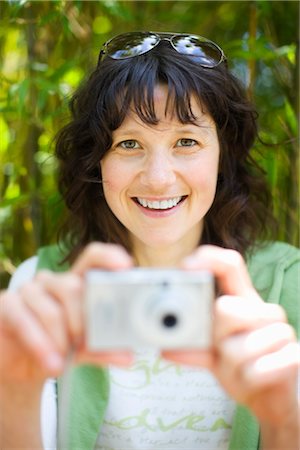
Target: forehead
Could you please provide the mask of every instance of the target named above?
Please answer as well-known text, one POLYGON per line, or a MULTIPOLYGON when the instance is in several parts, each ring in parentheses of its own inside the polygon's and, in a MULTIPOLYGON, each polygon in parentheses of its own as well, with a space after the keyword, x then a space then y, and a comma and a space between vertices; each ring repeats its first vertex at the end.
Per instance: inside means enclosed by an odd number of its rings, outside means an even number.
MULTIPOLYGON (((151 125, 157 128, 168 126, 179 126, 187 125, 191 126, 215 128, 215 124, 212 118, 204 108, 195 95, 191 94, 189 100, 189 106, 193 117, 193 121, 184 122, 180 121, 177 114, 175 96, 170 93, 166 85, 158 84, 153 91, 153 106, 157 123, 151 125)), ((133 124, 142 126, 144 128, 150 125, 150 124, 145 123, 137 113, 133 103, 119 128, 120 129, 124 129, 133 124)))

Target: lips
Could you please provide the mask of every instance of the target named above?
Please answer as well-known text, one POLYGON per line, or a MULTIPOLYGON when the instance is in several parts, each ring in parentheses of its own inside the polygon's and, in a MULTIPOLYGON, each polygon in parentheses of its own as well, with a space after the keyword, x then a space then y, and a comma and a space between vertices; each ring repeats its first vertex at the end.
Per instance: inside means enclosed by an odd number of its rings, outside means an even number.
POLYGON ((170 209, 176 206, 188 196, 178 196, 176 197, 172 197, 167 199, 159 200, 149 200, 145 198, 139 197, 134 197, 135 202, 144 207, 145 208, 152 210, 165 210, 170 209))

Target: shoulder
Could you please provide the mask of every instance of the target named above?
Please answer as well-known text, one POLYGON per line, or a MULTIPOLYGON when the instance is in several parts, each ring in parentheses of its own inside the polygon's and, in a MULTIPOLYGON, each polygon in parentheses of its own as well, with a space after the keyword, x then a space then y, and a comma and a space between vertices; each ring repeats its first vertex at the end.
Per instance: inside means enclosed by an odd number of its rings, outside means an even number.
POLYGON ((58 245, 51 245, 49 246, 42 247, 37 251, 37 255, 30 257, 20 264, 12 276, 9 283, 9 290, 15 291, 21 287, 25 283, 33 279, 33 278, 37 270, 48 269, 57 272, 65 271, 69 268, 69 264, 64 261, 66 255, 66 251, 65 247, 58 245))
POLYGON ((39 270, 44 269, 48 269, 57 272, 61 272, 69 269, 69 264, 65 260, 67 254, 67 250, 65 246, 57 244, 53 245, 42 247, 38 250, 38 262, 37 269, 39 270))
POLYGON ((248 257, 247 260, 248 269, 253 282, 258 290, 268 286, 270 287, 270 282, 274 288, 279 287, 279 284, 283 282, 283 278, 288 274, 294 273, 295 278, 300 265, 300 250, 289 244, 281 242, 273 242, 261 246, 248 257))
POLYGON ((297 248, 287 243, 281 242, 271 242, 260 246, 257 250, 252 253, 248 259, 249 270, 255 271, 255 268, 264 264, 278 265, 282 265, 286 268, 295 263, 300 263, 300 250, 297 248))
POLYGON ((281 304, 286 311, 290 323, 296 328, 298 327, 297 321, 299 304, 300 290, 299 273, 300 275, 300 250, 289 244, 281 242, 276 242, 267 244, 254 251, 247 260, 249 272, 255 287, 258 291, 263 299, 268 302, 281 304))

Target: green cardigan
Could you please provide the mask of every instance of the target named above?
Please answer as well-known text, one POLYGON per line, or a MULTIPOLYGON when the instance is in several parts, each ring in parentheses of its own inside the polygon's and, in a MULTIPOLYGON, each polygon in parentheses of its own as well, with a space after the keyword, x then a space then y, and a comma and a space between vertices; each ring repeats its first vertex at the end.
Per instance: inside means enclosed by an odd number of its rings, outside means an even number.
MULTIPOLYGON (((81 365, 73 368, 68 378, 69 386, 69 401, 68 416, 65 422, 67 430, 59 430, 63 434, 67 433, 68 449, 73 450, 94 450, 100 425, 103 421, 109 395, 109 382, 107 370, 91 365, 81 365)), ((288 244, 276 242, 263 247, 246 260, 253 283, 263 299, 268 302, 281 304, 286 311, 289 321, 294 327, 299 337, 299 287, 300 251, 288 244)), ((238 405, 234 416, 230 441, 229 450, 259 450, 259 429, 257 421, 245 407, 238 405)), ((55 271, 63 271, 67 269, 67 265, 60 265, 63 255, 57 245, 41 248, 38 253, 38 270, 45 268, 55 271)), ((60 390, 58 386, 58 397, 60 397, 60 390)))

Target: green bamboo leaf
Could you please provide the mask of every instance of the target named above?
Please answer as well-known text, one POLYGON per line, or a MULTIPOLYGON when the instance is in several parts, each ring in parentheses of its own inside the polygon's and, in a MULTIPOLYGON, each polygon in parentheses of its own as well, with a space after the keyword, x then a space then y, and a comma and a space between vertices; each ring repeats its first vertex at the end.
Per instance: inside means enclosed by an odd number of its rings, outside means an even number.
POLYGON ((25 79, 21 81, 17 87, 16 91, 18 102, 17 101, 18 109, 19 113, 20 113, 26 109, 26 99, 29 91, 30 83, 29 79, 25 79))
POLYGON ((298 122, 297 118, 296 113, 293 109, 288 99, 285 99, 284 109, 285 113, 285 118, 290 130, 291 130, 294 136, 297 136, 298 128, 298 122))
POLYGON ((6 121, 5 121, 3 117, 0 117, 0 153, 3 154, 4 154, 7 149, 10 142, 10 131, 6 121))

